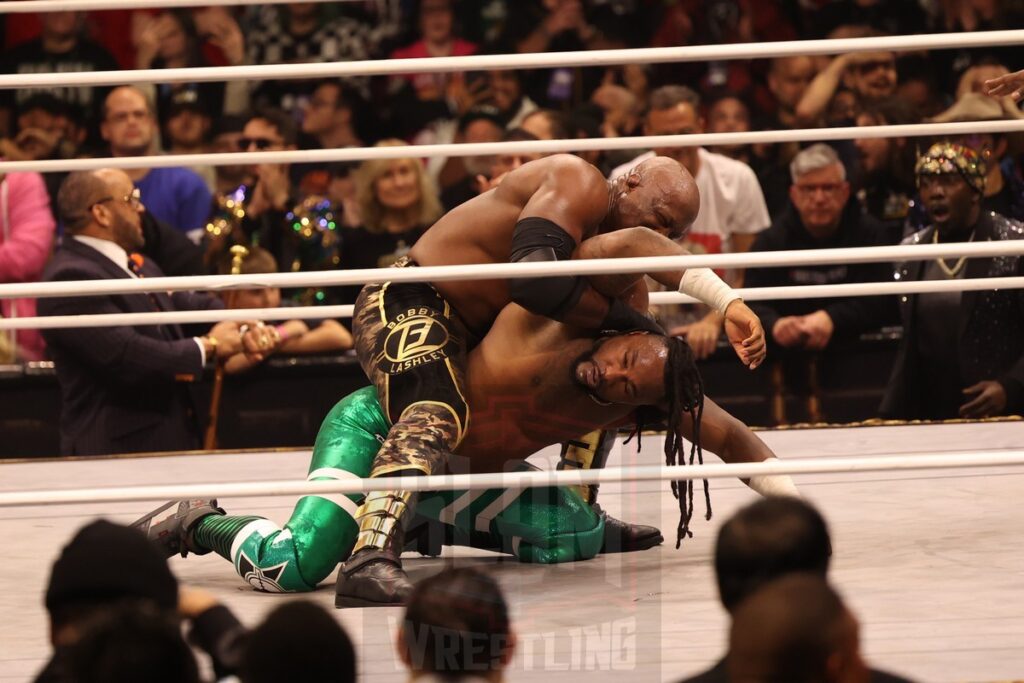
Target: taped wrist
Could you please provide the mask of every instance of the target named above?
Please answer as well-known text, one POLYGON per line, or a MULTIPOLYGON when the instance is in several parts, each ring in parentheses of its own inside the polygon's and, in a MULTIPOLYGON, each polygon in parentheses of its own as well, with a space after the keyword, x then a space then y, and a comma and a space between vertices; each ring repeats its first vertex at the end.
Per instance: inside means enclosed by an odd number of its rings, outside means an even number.
POLYGON ((678 291, 693 297, 717 311, 724 316, 729 305, 732 301, 742 298, 709 268, 687 268, 680 281, 678 291))
POLYGON ((601 330, 629 331, 640 330, 664 335, 664 330, 650 317, 634 309, 620 299, 611 299, 609 310, 601 325, 601 330))
MULTIPOLYGON (((585 278, 578 276, 517 278, 508 280, 511 300, 538 315, 555 318, 574 308, 589 285, 585 278)), ((514 230, 511 247, 510 262, 552 262, 570 259, 576 246, 575 240, 564 230, 552 221, 543 218, 531 217, 519 221, 514 230)))

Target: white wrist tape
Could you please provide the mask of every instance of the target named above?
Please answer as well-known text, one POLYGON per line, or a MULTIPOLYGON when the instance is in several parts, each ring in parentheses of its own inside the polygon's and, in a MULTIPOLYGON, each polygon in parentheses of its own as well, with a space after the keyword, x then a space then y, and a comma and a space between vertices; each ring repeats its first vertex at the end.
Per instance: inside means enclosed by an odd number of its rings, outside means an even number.
POLYGON ((724 315, 729 304, 733 301, 741 297, 709 268, 687 268, 680 281, 678 291, 685 294, 692 296, 713 309, 724 315))

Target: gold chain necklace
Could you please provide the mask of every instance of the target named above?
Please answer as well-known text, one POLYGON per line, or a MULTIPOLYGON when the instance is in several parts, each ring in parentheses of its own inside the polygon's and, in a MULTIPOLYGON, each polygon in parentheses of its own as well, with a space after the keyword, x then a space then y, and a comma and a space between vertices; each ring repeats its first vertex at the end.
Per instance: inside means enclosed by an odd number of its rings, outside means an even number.
MULTIPOLYGON (((949 268, 946 264, 945 259, 941 258, 936 259, 936 262, 948 278, 956 278, 965 265, 968 257, 965 255, 958 260, 953 268, 949 268)), ((939 231, 936 229, 933 235, 933 243, 938 244, 939 231)), ((973 230, 967 242, 972 242, 976 236, 973 230)))

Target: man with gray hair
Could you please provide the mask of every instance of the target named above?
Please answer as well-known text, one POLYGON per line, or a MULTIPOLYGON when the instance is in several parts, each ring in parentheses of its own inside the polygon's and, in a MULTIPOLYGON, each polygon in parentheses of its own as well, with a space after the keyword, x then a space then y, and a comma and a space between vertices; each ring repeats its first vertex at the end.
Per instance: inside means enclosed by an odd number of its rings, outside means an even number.
MULTIPOLYGON (((614 169, 609 177, 613 179, 631 172, 640 162, 658 155, 671 157, 691 173, 700 195, 700 209, 683 244, 693 253, 731 253, 748 251, 757 234, 768 227, 770 219, 762 191, 754 171, 744 163, 696 146, 686 147, 656 148, 614 169)), ((669 85, 654 90, 649 96, 644 124, 644 135, 664 135, 697 134, 705 132, 700 96, 690 88, 679 85, 669 85)), ((705 358, 714 351, 722 330, 723 320, 719 313, 711 311, 689 324, 669 329, 670 334, 685 335, 697 358, 705 358)), ((743 287, 743 272, 734 270, 724 274, 724 278, 734 287, 743 287)))
MULTIPOLYGON (((752 251, 765 251, 872 246, 886 245, 884 225, 873 217, 860 211, 855 200, 851 201, 849 184, 843 164, 832 147, 818 143, 799 152, 790 164, 792 183, 789 191, 790 205, 774 224, 755 239, 752 251)), ((806 358, 802 351, 822 351, 872 328, 876 303, 869 298, 834 298, 830 299, 803 299, 760 303, 751 305, 761 318, 773 349, 784 362, 799 357, 806 358)), ((890 265, 882 264, 841 264, 800 266, 787 268, 752 268, 747 270, 745 285, 751 287, 837 284, 888 280, 892 277, 890 265)))

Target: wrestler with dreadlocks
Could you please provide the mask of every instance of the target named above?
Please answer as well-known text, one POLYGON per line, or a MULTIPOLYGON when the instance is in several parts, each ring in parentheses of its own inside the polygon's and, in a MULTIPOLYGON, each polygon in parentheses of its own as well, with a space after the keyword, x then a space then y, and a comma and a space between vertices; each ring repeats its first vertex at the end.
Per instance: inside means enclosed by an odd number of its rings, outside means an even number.
MULTIPOLYGON (((684 437, 732 462, 761 461, 775 456, 748 428, 705 397, 692 353, 683 340, 643 331, 600 337, 529 312, 514 303, 502 310, 487 337, 468 355, 466 400, 474 412, 474 427, 447 465, 450 472, 500 472, 520 468, 524 459, 548 445, 573 440, 567 450, 585 448, 578 436, 599 429, 611 430, 637 423, 637 411, 644 413, 640 424, 667 418, 670 430, 665 449, 670 463, 681 456, 684 437)), ((441 541, 512 553, 525 562, 551 563, 587 559, 602 551, 638 550, 661 543, 660 531, 650 527, 625 539, 593 501, 593 491, 568 487, 446 492, 422 495, 405 547, 436 553, 441 541), (439 534, 418 533, 426 527, 439 534)), ((184 502, 164 520, 152 520, 150 535, 161 540, 169 553, 215 551, 233 563, 237 572, 255 588, 268 591, 310 591, 349 556, 359 531, 354 514, 363 496, 310 495, 302 498, 284 529, 264 518, 226 515, 211 501, 184 502)), ((366 477, 389 424, 372 387, 343 398, 326 418, 317 439, 308 478, 314 480, 366 477)), ((635 276, 610 276, 600 286, 630 288, 626 299, 640 310, 646 309, 647 293, 635 276)), ((749 484, 760 493, 797 493, 789 477, 760 477, 749 484)), ((683 513, 677 540, 687 534, 692 507, 692 488, 672 485, 683 513)), ((637 249, 638 242, 625 236, 593 239, 624 241, 629 247, 604 241, 591 246, 637 249)), ((675 253, 679 246, 668 241, 643 247, 648 254, 675 253)), ((373 603, 353 603, 341 596, 338 606, 361 606, 373 603)))

